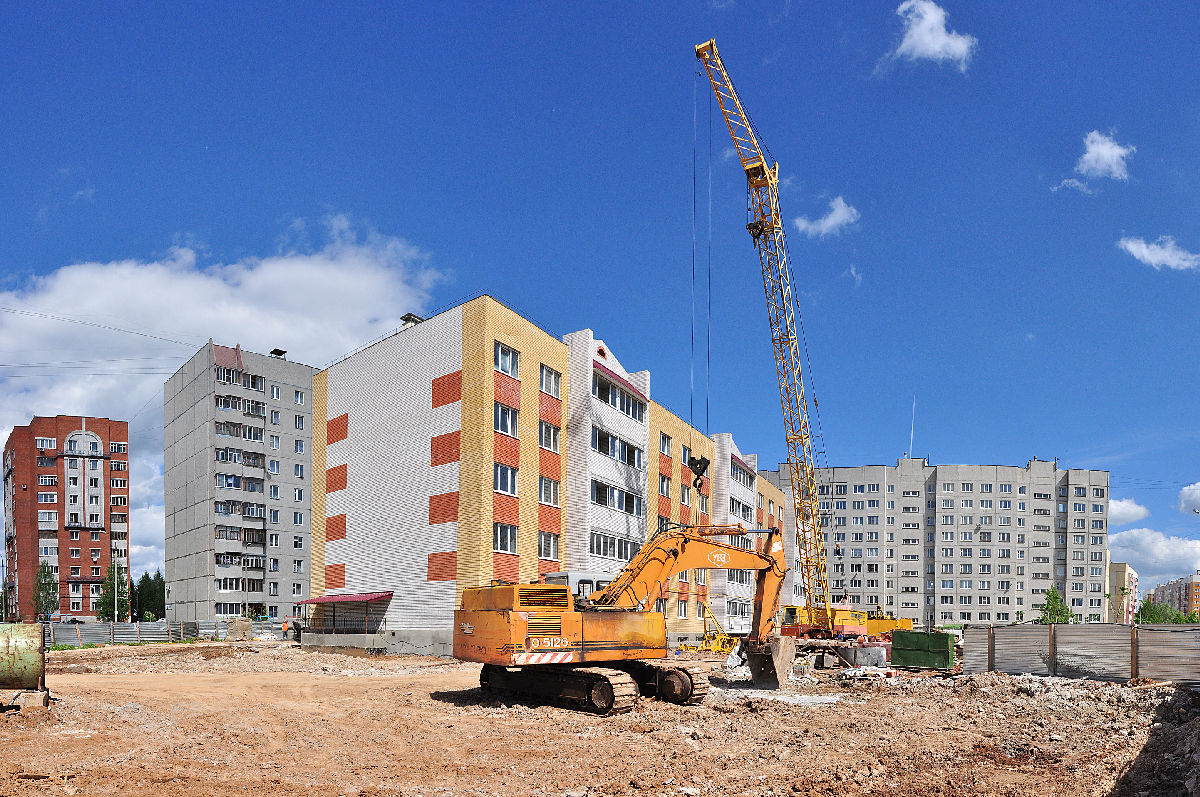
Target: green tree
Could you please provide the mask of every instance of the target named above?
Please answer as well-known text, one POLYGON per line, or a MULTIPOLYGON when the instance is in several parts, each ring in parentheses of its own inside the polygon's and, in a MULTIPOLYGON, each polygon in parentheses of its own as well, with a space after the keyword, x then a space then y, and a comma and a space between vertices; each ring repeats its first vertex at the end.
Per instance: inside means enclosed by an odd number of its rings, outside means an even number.
POLYGON ((153 613, 156 618, 166 618, 166 589, 165 580, 161 570, 156 570, 152 580, 153 582, 153 589, 151 593, 150 598, 143 607, 143 611, 148 610, 153 613))
POLYGON ((109 622, 114 621, 114 596, 116 605, 116 621, 122 621, 129 617, 130 609, 130 595, 126 575, 127 571, 121 571, 121 577, 117 577, 118 569, 115 565, 109 565, 102 586, 96 613, 98 620, 109 622))
POLYGON ((153 577, 148 572, 144 572, 135 584, 132 599, 135 618, 141 620, 150 621, 146 614, 154 615, 153 610, 149 607, 153 597, 154 585, 153 577))
POLYGON ((1134 618, 1136 623, 1143 624, 1159 624, 1182 623, 1186 621, 1183 613, 1165 604, 1151 601, 1143 600, 1134 618))
POLYGON ((1194 610, 1185 616, 1183 622, 1190 624, 1195 624, 1200 623, 1200 612, 1194 610))
POLYGON ((1044 604, 1040 612, 1040 617, 1035 621, 1042 624, 1063 623, 1068 623, 1072 621, 1072 613, 1059 594, 1056 587, 1052 586, 1046 594, 1044 604))
POLYGON ((57 577, 48 563, 41 561, 36 574, 34 588, 34 610, 37 620, 47 620, 51 614, 58 612, 60 607, 59 598, 59 586, 57 577))

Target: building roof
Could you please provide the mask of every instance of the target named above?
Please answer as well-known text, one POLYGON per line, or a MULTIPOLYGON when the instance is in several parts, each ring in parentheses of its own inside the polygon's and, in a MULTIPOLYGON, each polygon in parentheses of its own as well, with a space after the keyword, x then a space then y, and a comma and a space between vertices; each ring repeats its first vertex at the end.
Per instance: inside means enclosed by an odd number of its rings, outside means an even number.
POLYGON ((342 594, 321 596, 299 601, 298 604, 314 604, 338 602, 371 602, 384 599, 390 599, 394 593, 390 591, 382 592, 355 594, 342 594))

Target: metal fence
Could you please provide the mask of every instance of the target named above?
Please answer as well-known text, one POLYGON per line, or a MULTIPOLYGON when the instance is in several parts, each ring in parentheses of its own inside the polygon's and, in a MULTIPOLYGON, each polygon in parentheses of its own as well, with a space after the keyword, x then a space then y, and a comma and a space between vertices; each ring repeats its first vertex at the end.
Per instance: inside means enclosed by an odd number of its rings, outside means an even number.
POLYGON ((964 629, 964 671, 968 673, 991 671, 1007 673, 1118 681, 1141 677, 1200 687, 1200 625, 1122 625, 1118 624, 1046 625, 1033 624, 995 627, 969 626, 964 629))
MULTIPOLYGON (((45 645, 80 647, 89 644, 124 644, 154 642, 176 642, 200 638, 222 640, 227 637, 228 627, 226 621, 206 622, 177 622, 158 621, 130 623, 106 623, 94 622, 74 624, 66 623, 43 623, 45 645)), ((273 636, 282 639, 284 635, 281 624, 276 621, 252 621, 252 637, 260 638, 273 636)))

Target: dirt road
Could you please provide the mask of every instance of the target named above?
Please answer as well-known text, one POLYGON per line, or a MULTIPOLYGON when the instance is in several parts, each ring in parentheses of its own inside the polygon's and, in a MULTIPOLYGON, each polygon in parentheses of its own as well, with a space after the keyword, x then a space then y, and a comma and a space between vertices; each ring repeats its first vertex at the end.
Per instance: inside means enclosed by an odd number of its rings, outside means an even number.
POLYGON ((48 682, 57 700, 51 709, 6 714, 0 720, 0 795, 273 795, 620 795, 1030 795, 1185 794, 1192 758, 1179 737, 1200 727, 1200 706, 1192 694, 1167 687, 1141 687, 1000 676, 905 679, 894 685, 803 681, 768 700, 717 676, 706 705, 682 707, 643 700, 632 713, 604 719, 566 709, 490 700, 477 689, 477 666, 419 657, 372 659, 302 652, 281 644, 166 645, 52 653, 48 682))

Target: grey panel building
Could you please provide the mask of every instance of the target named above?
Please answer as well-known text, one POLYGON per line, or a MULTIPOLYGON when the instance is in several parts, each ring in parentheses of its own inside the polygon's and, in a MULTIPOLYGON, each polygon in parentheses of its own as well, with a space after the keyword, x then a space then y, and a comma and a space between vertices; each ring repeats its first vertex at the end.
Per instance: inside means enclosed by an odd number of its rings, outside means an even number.
POLYGON ((284 351, 268 356, 218 345, 210 340, 164 384, 165 571, 168 620, 205 621, 243 615, 281 618, 299 613, 297 602, 309 597, 312 414, 311 399, 313 368, 284 359, 284 351))
MULTIPOLYGON (((1057 463, 1033 459, 1026 466, 930 465, 926 459, 903 458, 896 465, 822 468, 817 470, 818 508, 826 552, 831 598, 847 597, 857 609, 882 609, 927 625, 950 623, 1006 623, 1035 619, 1050 586, 1055 585, 1079 622, 1107 622, 1108 546, 1108 471, 1057 468, 1057 463)), ((790 482, 786 464, 759 474, 790 494, 790 482)), ((783 594, 799 601, 803 593, 790 572, 783 594)), ((791 501, 785 501, 785 530, 794 537, 796 527, 791 501)))

